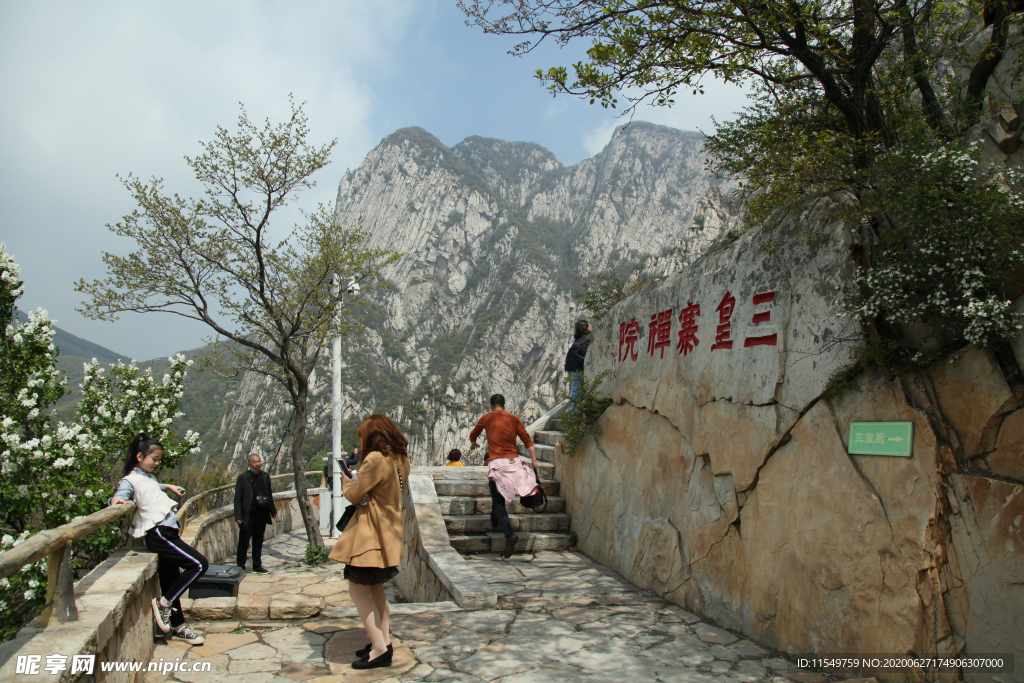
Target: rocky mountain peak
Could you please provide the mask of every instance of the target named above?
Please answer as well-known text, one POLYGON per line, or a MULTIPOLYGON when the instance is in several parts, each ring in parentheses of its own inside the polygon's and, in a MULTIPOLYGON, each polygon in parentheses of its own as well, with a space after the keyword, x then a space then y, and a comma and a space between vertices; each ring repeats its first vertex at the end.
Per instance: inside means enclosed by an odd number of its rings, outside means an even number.
MULTIPOLYGON (((422 127, 401 128, 382 140, 355 170, 347 172, 339 183, 335 213, 343 224, 355 227, 359 219, 370 233, 369 246, 396 249, 405 255, 385 273, 392 286, 373 301, 365 333, 346 340, 344 354, 344 411, 353 431, 360 416, 383 410, 399 421, 410 437, 415 462, 441 462, 450 448, 467 446, 469 432, 493 392, 505 394, 510 409, 528 421, 557 403, 561 371, 577 313, 570 295, 573 279, 563 263, 584 271, 647 259, 648 269, 665 252, 684 249, 688 258, 702 252, 728 228, 732 215, 729 202, 722 200, 730 187, 706 175, 702 135, 641 122, 619 128, 601 154, 568 167, 539 144, 472 136, 449 148, 422 127)), ((282 416, 269 386, 254 377, 245 379, 240 395, 245 399, 223 423, 240 434, 236 444, 227 444, 236 454, 278 445, 282 416)), ((325 352, 312 411, 311 447, 327 448, 330 431, 329 354, 325 352)))

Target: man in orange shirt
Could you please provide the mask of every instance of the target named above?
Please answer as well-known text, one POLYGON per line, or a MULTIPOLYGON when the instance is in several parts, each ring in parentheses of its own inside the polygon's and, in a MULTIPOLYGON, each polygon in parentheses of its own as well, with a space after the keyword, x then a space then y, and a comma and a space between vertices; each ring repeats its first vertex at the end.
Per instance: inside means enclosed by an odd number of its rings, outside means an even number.
POLYGON ((477 439, 482 431, 486 431, 488 450, 488 476, 492 507, 491 519, 492 527, 499 526, 506 537, 506 546, 503 555, 506 559, 511 556, 519 537, 513 532, 506 508, 506 502, 510 502, 517 495, 522 496, 532 494, 537 484, 535 473, 537 462, 534 444, 518 417, 504 410, 505 400, 502 394, 494 394, 490 400, 491 411, 482 416, 470 434, 471 451, 478 447, 477 439), (521 439, 530 454, 533 470, 529 469, 519 458, 516 443, 516 437, 521 439))

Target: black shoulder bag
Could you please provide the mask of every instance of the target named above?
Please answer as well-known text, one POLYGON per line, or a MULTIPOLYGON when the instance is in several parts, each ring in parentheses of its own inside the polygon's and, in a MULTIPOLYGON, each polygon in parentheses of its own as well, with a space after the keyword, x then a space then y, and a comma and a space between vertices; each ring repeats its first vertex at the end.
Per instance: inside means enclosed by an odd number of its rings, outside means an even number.
POLYGON ((520 501, 521 505, 531 509, 536 513, 542 513, 546 512, 548 502, 546 494, 542 488, 540 478, 535 468, 534 471, 536 482, 535 490, 527 496, 521 496, 520 501))
MULTIPOLYGON (((272 496, 260 494, 256 494, 255 489, 254 480, 250 473, 250 484, 252 488, 256 506, 261 509, 268 510, 272 505, 272 496)), ((263 473, 261 472, 257 477, 261 477, 263 473)))

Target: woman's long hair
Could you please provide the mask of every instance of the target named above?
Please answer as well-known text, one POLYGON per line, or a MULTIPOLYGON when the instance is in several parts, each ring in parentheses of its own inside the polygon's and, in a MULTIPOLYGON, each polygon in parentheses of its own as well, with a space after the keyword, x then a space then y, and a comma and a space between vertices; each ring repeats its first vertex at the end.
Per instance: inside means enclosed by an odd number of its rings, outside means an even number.
POLYGON ((407 457, 407 450, 408 440, 388 417, 382 414, 373 414, 363 420, 360 426, 361 433, 360 462, 364 460, 370 452, 376 451, 380 452, 387 457, 391 457, 399 461, 407 457))
POLYGON ((128 476, 139 463, 137 455, 142 454, 144 457, 156 448, 164 450, 163 446, 157 439, 150 437, 144 433, 140 432, 133 439, 126 450, 123 476, 128 476))
POLYGON ((580 320, 575 323, 574 330, 574 340, 577 340, 589 333, 589 329, 590 325, 588 321, 584 320, 580 320))

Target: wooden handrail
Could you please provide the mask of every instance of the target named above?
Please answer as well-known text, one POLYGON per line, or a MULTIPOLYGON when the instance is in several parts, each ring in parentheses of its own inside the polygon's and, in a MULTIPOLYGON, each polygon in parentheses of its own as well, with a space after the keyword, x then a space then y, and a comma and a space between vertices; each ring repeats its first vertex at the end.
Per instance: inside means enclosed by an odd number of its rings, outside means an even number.
POLYGON ((37 623, 40 627, 51 623, 51 616, 61 623, 78 620, 78 614, 74 599, 73 578, 71 564, 71 543, 103 526, 107 525, 126 515, 134 513, 137 505, 133 502, 111 506, 87 516, 56 528, 39 532, 17 546, 0 554, 0 579, 11 576, 25 566, 47 557, 47 582, 46 603, 37 623))
POLYGON ((121 504, 111 506, 85 517, 56 528, 42 531, 30 537, 17 546, 0 554, 0 579, 8 577, 19 571, 22 566, 36 562, 56 551, 62 550, 64 545, 116 520, 123 516, 134 512, 136 507, 133 501, 125 505, 121 504))

